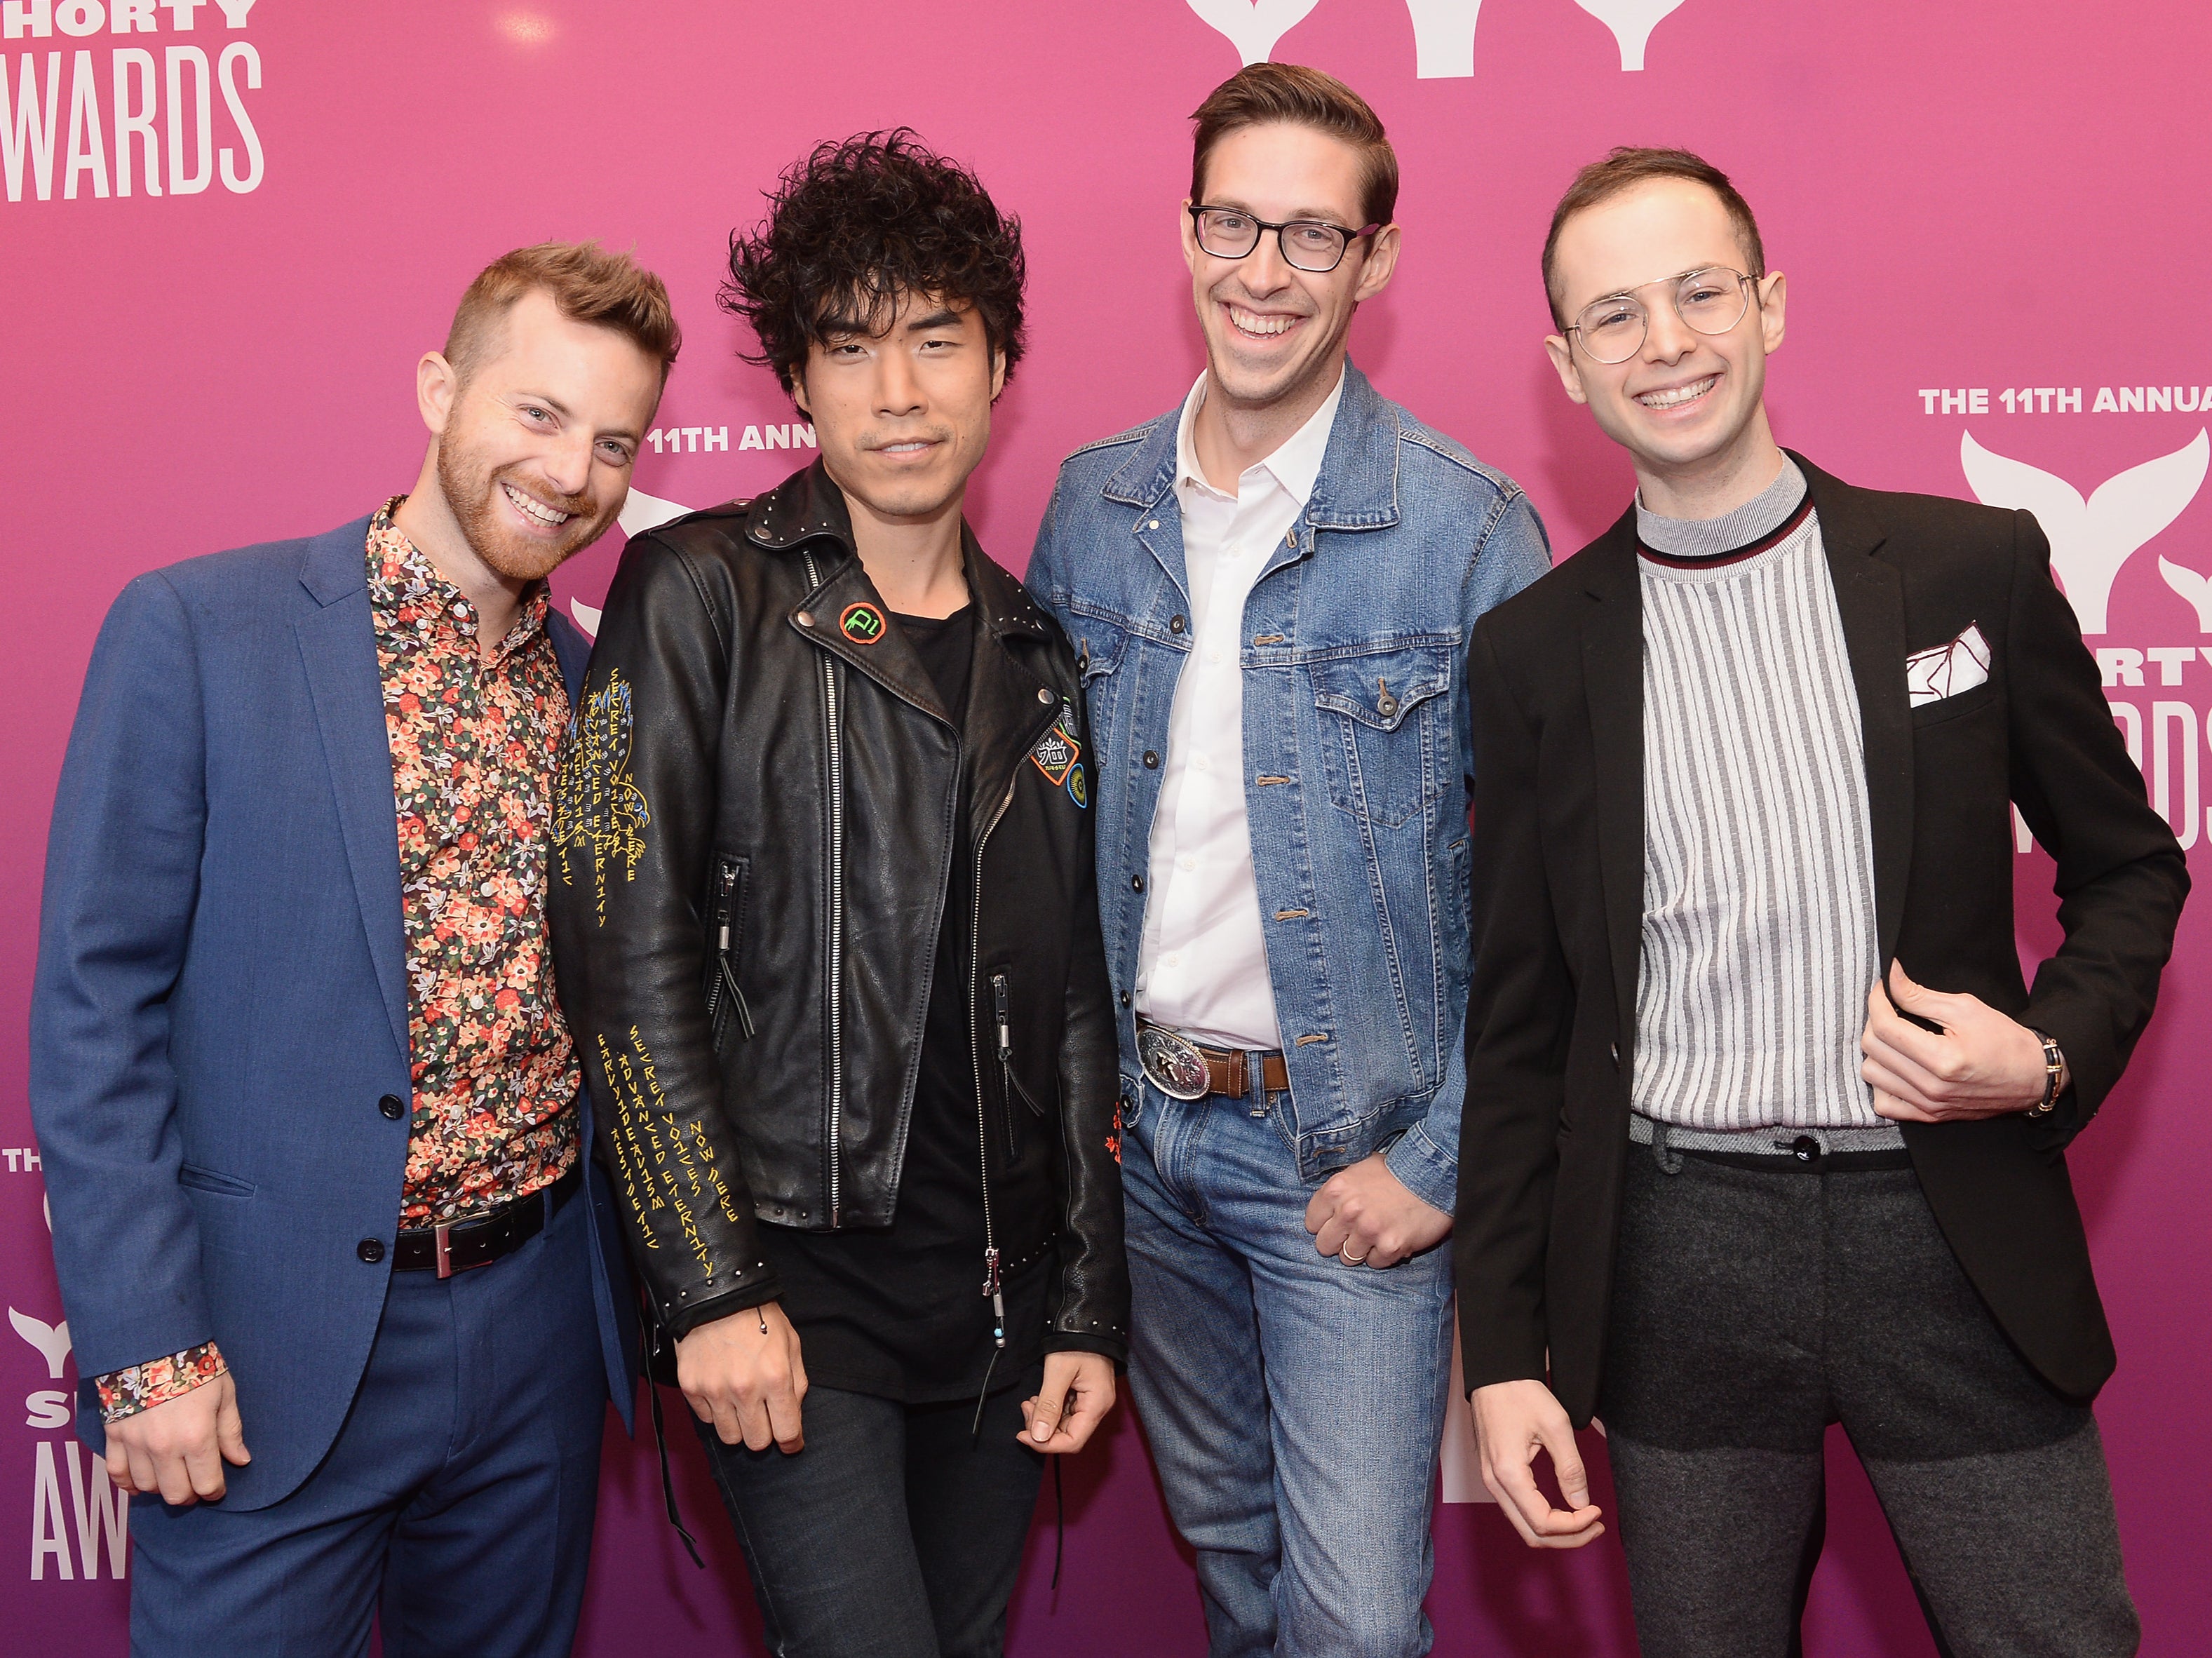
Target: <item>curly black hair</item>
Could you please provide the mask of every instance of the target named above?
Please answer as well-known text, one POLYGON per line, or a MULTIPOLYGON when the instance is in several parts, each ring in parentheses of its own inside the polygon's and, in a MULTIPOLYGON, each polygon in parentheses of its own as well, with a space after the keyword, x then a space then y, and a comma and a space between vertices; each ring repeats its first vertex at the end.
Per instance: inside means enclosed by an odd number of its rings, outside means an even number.
POLYGON ((910 128, 823 143, 781 176, 763 224, 730 237, 729 276, 717 296, 722 308, 750 324, 762 349, 742 360, 771 367, 790 392, 813 344, 855 323, 872 332, 882 328, 907 295, 924 295, 974 307, 1010 377, 1024 349, 1023 301, 1026 270, 1018 219, 1001 214, 973 173, 924 147, 910 128))

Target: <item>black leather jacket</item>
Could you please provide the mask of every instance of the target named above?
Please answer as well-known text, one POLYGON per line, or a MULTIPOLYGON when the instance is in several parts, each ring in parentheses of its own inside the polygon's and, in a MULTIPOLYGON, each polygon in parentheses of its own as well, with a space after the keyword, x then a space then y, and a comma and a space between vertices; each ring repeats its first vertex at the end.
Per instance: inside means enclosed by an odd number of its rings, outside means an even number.
POLYGON ((561 997, 592 1091, 602 1149, 631 1217, 633 1249, 663 1328, 672 1335, 780 1293, 757 1242, 762 1222, 819 1230, 889 1225, 896 1206, 951 859, 973 859, 971 1042, 982 1117, 986 1206, 1006 1271, 1057 1244, 1059 1267, 1047 1344, 1126 1355, 1129 1294, 1121 1230, 1116 1040, 1096 903, 1089 739, 1074 655, 1055 624, 966 536, 967 574, 978 623, 968 715, 970 845, 954 845, 963 741, 855 555, 844 501, 817 463, 766 495, 690 515, 630 541, 613 583, 558 779, 549 905, 561 997))

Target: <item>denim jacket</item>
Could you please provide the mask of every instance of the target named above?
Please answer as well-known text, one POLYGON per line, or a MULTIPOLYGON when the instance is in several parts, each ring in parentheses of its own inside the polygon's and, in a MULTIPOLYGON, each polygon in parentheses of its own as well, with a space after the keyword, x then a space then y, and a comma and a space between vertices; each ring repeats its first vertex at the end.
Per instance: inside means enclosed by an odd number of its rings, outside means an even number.
MULTIPOLYGON (((1540 519, 1517 485, 1383 398, 1351 364, 1317 481, 1298 524, 1272 552, 1246 603, 1242 654, 1246 804, 1270 975, 1291 1089, 1286 1121, 1303 1176, 1314 1182, 1385 1147, 1389 1168, 1413 1193, 1447 1212, 1454 1206, 1464 1070, 1462 1038, 1469 981, 1469 722, 1464 665, 1476 619, 1550 568, 1540 519)), ((1140 1101, 1132 1002, 1146 901, 1141 885, 1164 769, 1141 757, 1165 752, 1170 707, 1192 641, 1176 473, 1179 407, 1140 427, 1079 450, 1062 465, 1026 580, 1074 641, 1091 718, 1101 915, 1118 1019, 1125 1121, 1140 1101)))

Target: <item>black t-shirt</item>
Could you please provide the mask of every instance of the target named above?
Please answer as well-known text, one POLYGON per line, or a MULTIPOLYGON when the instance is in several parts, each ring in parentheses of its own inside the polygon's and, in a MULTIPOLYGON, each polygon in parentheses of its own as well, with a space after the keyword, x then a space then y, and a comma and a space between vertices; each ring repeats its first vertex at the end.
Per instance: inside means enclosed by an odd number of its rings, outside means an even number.
MULTIPOLYGON (((989 1381, 994 1388, 1021 1382, 1042 1350, 1052 1254, 1005 1281, 1006 1349, 995 1350, 992 1303, 982 1292, 985 1270, 980 1128, 969 1008, 973 870, 964 779, 915 1091, 894 1219, 888 1229, 850 1229, 827 1234, 763 1224, 761 1246, 785 1287, 781 1305, 799 1331, 809 1381, 840 1389, 920 1404, 973 1397, 989 1381)), ((895 616, 956 724, 964 727, 975 632, 973 605, 940 620, 895 616)))

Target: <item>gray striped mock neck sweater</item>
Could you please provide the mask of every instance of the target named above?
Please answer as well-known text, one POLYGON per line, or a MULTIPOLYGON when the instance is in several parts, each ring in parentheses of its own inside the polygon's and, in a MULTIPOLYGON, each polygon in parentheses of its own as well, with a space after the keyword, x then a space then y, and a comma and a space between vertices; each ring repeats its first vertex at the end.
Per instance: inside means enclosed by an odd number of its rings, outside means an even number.
POLYGON ((1786 459, 1782 475, 1756 500, 1716 520, 1668 519, 1637 507, 1644 655, 1645 874, 1632 1102, 1637 1113, 1681 1128, 1707 1131, 1883 1127, 1859 1071, 1859 1038, 1878 952, 1860 711, 1820 529, 1801 471, 1786 459))

